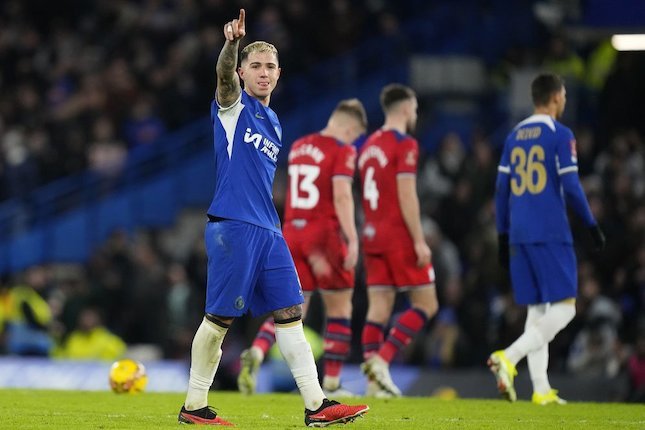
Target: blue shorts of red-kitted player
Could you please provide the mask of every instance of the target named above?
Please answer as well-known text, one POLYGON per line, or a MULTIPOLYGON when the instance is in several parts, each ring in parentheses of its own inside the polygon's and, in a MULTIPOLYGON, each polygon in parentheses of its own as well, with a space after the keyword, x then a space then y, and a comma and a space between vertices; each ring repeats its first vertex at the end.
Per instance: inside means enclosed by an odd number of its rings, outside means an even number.
POLYGON ((205 242, 208 259, 208 268, 206 312, 215 315, 226 317, 236 317, 244 315, 249 309, 253 315, 259 315, 303 303, 304 299, 293 260, 282 235, 274 231, 241 221, 222 219, 207 222, 205 230, 205 242))
POLYGON ((556 302, 570 298, 575 298, 577 294, 577 270, 575 253, 571 244, 563 243, 532 243, 530 244, 512 244, 510 248, 510 271, 515 300, 519 304, 535 304, 556 302))

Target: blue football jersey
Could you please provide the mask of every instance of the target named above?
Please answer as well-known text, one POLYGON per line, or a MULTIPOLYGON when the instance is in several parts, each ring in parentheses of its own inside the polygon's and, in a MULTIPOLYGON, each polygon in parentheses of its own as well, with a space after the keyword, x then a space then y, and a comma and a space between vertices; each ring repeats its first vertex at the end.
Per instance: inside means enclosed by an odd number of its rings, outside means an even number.
MULTIPOLYGON (((537 243, 552 242, 569 243, 573 242, 567 214, 561 176, 571 174, 577 179, 576 143, 572 131, 548 115, 537 114, 531 116, 518 124, 507 137, 498 169, 498 195, 501 189, 507 189, 508 201, 498 202, 498 209, 497 218, 498 231, 509 234, 510 243, 537 243), (499 181, 509 181, 501 186, 499 181)), ((506 197, 497 195, 498 200, 506 197)))
POLYGON ((215 99, 211 104, 211 120, 213 125, 216 174, 214 197, 208 211, 208 215, 251 223, 281 233, 279 218, 272 197, 272 189, 277 163, 278 154, 281 148, 282 129, 276 114, 269 108, 265 106, 242 90, 240 98, 230 107, 220 108, 215 99))

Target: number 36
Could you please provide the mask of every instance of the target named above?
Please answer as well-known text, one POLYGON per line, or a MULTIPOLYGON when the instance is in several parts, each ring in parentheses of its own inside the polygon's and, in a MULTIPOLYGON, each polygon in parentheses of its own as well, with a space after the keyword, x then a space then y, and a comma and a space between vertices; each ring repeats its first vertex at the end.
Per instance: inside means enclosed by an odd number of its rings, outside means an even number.
POLYGON ((515 147, 511 153, 511 163, 514 167, 517 177, 512 178, 511 183, 511 189, 513 194, 519 196, 523 194, 527 191, 532 194, 540 194, 545 188, 547 179, 546 170, 544 165, 545 155, 544 149, 538 145, 533 145, 528 152, 528 157, 525 150, 520 147, 515 147))

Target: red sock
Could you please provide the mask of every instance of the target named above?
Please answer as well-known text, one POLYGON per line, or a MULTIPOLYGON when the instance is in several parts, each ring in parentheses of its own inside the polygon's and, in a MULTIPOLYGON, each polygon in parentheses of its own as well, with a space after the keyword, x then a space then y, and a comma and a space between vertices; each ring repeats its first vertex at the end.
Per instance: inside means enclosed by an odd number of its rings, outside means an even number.
POLYGON ((403 348, 410 343, 411 339, 423 328, 428 319, 425 313, 418 309, 412 308, 404 312, 389 332, 387 339, 378 352, 381 357, 387 362, 391 362, 398 352, 403 348))
POLYGON ((263 353, 266 356, 269 350, 275 342, 275 328, 273 318, 268 318, 262 325, 259 330, 252 344, 252 346, 259 348, 263 353))
POLYGON ((379 351, 384 340, 384 326, 374 322, 366 321, 362 333, 362 343, 364 360, 368 359, 379 351))
POLYGON ((326 332, 324 338, 324 376, 338 377, 340 375, 344 361, 346 360, 349 354, 351 346, 351 328, 349 319, 337 318, 327 320, 326 332))

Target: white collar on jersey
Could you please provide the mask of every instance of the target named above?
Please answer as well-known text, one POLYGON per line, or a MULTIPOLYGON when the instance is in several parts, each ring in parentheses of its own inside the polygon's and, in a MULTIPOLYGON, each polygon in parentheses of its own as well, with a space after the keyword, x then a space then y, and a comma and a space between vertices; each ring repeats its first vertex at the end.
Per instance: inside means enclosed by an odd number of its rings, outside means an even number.
POLYGON ((548 115, 544 114, 534 114, 522 121, 516 125, 515 130, 527 124, 534 123, 543 123, 547 125, 552 131, 555 131, 555 123, 552 117, 548 115))

